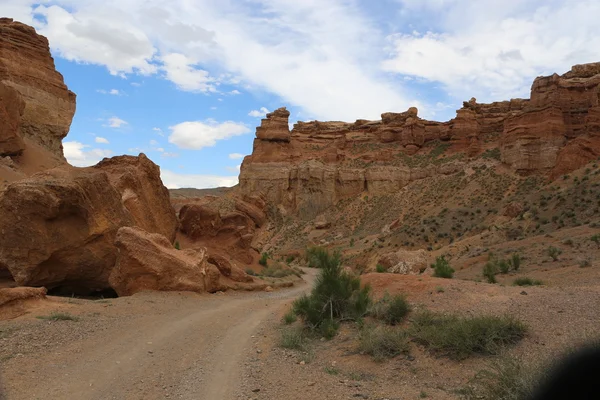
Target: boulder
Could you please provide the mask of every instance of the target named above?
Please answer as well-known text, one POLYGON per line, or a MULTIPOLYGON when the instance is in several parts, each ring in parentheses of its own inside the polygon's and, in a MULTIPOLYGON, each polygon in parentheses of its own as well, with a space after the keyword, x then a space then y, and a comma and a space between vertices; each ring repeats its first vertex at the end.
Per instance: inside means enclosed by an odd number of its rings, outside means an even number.
POLYGON ((116 264, 109 278, 110 285, 116 291, 119 296, 126 296, 147 290, 170 291, 216 292, 225 288, 220 283, 221 274, 216 266, 208 263, 208 256, 205 249, 194 249, 176 250, 164 235, 149 233, 140 228, 134 227, 122 227, 118 232, 115 243, 119 251, 116 264))
POLYGON ((10 184, 0 195, 0 233, 4 241, 0 249, 0 265, 6 265, 18 285, 32 286, 61 287, 83 294, 108 288, 108 277, 116 261, 117 251, 114 242, 118 229, 125 226, 139 226, 151 232, 167 235, 169 239, 174 239, 177 223, 174 211, 168 202, 168 192, 160 180, 158 167, 142 154, 138 157, 125 156, 105 161, 94 167, 85 168, 59 167, 10 184))
POLYGON ((18 285, 27 286, 45 286, 49 288, 68 285, 77 292, 101 290, 108 287, 108 276, 115 262, 117 252, 113 243, 119 227, 133 225, 133 219, 122 203, 120 193, 111 185, 106 173, 92 169, 80 169, 61 167, 10 184, 0 195, 0 234, 3 240, 0 249, 0 264, 6 265, 18 285))
POLYGON ((132 216, 135 225, 140 227, 149 232, 158 233, 166 236, 169 240, 174 241, 178 224, 177 217, 171 205, 168 189, 163 185, 160 175, 160 168, 142 153, 138 157, 132 156, 121 156, 104 159, 92 168, 106 172, 110 182, 121 195, 122 203, 132 216))
POLYGON ((235 262, 224 257, 220 255, 214 254, 208 255, 208 262, 216 266, 221 274, 226 277, 236 282, 252 282, 255 280, 253 278, 235 264, 235 262))
POLYGON ((387 272, 408 275, 421 273, 426 270, 430 263, 429 257, 426 251, 421 249, 415 251, 401 250, 394 252, 387 253, 379 259, 378 264, 382 265, 386 270, 387 272))
POLYGON ((11 87, 1 83, 0 84, 0 156, 16 156, 22 154, 25 148, 25 144, 22 138, 20 130, 21 122, 21 118, 24 110, 25 104, 16 90, 11 87))

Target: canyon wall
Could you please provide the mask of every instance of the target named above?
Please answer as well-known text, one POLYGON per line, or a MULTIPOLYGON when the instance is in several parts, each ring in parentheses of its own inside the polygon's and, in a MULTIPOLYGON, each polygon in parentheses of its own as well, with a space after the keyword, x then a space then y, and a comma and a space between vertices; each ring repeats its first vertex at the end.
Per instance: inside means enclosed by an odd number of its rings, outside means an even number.
POLYGON ((298 122, 290 132, 288 125, 289 111, 281 108, 267 115, 257 130, 252 154, 243 161, 240 176, 240 189, 243 195, 263 194, 268 202, 311 216, 334 204, 341 199, 363 193, 378 195, 399 191, 412 181, 440 174, 452 174, 464 170, 466 163, 480 156, 496 159, 519 174, 543 174, 553 178, 578 168, 600 155, 600 63, 574 66, 567 74, 536 78, 533 84, 530 99, 516 99, 488 104, 477 103, 475 99, 465 102, 455 118, 447 122, 438 122, 421 119, 416 108, 400 113, 384 113, 378 121, 358 120, 354 123, 336 122, 298 122))
MULTIPOLYGON (((43 153, 46 168, 66 163, 62 151, 62 139, 67 135, 75 110, 76 95, 68 89, 64 82, 63 77, 55 68, 54 61, 50 54, 48 40, 43 36, 37 34, 34 28, 8 18, 0 18, 0 115, 2 122, 0 129, 0 156, 29 156, 28 151, 32 153, 43 153)), ((38 154, 28 159, 40 158, 38 154)), ((14 162, 21 162, 20 158, 14 162)))

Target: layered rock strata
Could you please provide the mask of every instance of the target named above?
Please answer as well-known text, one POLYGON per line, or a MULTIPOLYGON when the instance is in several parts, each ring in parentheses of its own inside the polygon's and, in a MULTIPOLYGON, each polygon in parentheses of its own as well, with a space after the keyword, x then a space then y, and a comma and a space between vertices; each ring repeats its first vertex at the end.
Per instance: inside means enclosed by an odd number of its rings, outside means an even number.
POLYGON ((286 129, 289 112, 283 108, 267 115, 257 130, 252 155, 245 158, 240 173, 240 188, 243 195, 262 193, 268 201, 312 217, 343 198, 363 193, 380 195, 399 191, 412 181, 441 174, 452 174, 464 170, 465 162, 484 153, 521 174, 542 174, 553 178, 578 168, 600 155, 600 63, 574 66, 571 71, 561 76, 540 77, 533 82, 530 99, 517 99, 480 105, 474 98, 464 103, 454 119, 443 123, 421 119, 416 108, 400 113, 384 113, 378 121, 358 120, 354 123, 313 121, 296 123, 291 133, 286 129))

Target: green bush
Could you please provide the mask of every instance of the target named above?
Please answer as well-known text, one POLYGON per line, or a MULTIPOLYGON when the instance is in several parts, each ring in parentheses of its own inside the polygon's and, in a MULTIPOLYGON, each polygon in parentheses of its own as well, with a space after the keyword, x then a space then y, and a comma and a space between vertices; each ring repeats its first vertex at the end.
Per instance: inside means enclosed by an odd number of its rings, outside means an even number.
POLYGON ((538 280, 534 280, 530 278, 526 277, 522 277, 514 280, 514 285, 519 286, 532 286, 543 285, 542 281, 538 280))
POLYGON ((373 304, 369 311, 370 315, 379 320, 381 320, 390 325, 395 325, 401 322, 406 316, 410 312, 411 308, 404 295, 396 295, 392 297, 386 292, 381 299, 373 304))
POLYGON ((376 268, 376 272, 380 273, 384 273, 386 272, 386 268, 382 265, 381 264, 377 264, 376 268))
POLYGON ((474 400, 478 399, 489 400, 519 400, 532 398, 540 381, 546 378, 547 370, 542 368, 541 364, 534 364, 526 362, 522 358, 510 357, 505 355, 494 360, 483 370, 478 372, 474 378, 470 383, 470 387, 463 393, 464 397, 468 400, 474 400))
POLYGON ((403 353, 408 353, 409 349, 409 338, 406 332, 400 328, 384 326, 366 326, 361 329, 359 336, 359 350, 374 357, 377 362, 387 358, 391 358, 403 353))
POLYGON ((178 250, 180 250, 181 249, 179 241, 176 241, 174 245, 174 248, 178 250))
POLYGON ((562 250, 553 246, 550 246, 547 250, 548 255, 554 260, 552 261, 557 261, 560 254, 562 254, 562 250))
POLYGON ((289 325, 297 321, 297 317, 294 313, 293 310, 291 310, 287 313, 286 313, 282 319, 284 323, 284 324, 289 325))
POLYGON ((496 260, 496 262, 498 267, 498 271, 503 274, 508 274, 508 273, 510 269, 510 264, 504 259, 503 259, 496 260))
POLYGON ((315 261, 315 267, 322 269, 309 295, 304 295, 293 302, 294 313, 301 318, 304 323, 309 329, 323 333, 326 338, 331 332, 336 333, 339 321, 343 319, 358 319, 365 315, 371 303, 370 290, 369 286, 360 287, 360 278, 347 274, 342 270, 340 257, 339 253, 330 254, 324 251, 315 261))
POLYGON ((600 248, 600 234, 595 234, 589 239, 592 241, 600 248))
POLYGON ((259 260, 259 264, 266 267, 268 263, 268 254, 266 253, 262 253, 261 258, 259 260))
POLYGON ((520 255, 517 253, 513 253, 510 260, 511 267, 516 271, 517 271, 520 269, 521 263, 522 260, 520 255))
POLYGON ((456 315, 446 315, 425 311, 415 316, 410 332, 415 341, 423 345, 432 351, 443 354, 455 359, 464 359, 474 354, 498 354, 503 347, 516 343, 523 338, 526 332, 526 326, 512 316, 499 317, 495 316, 464 317, 456 315))
POLYGON ((257 275, 256 272, 249 268, 248 268, 245 270, 246 274, 247 274, 251 276, 255 276, 257 275))
POLYGON ((488 261, 485 265, 483 269, 483 276, 486 278, 488 283, 492 283, 493 284, 497 282, 496 278, 496 274, 498 274, 498 269, 497 264, 493 261, 488 261))
POLYGON ((309 247, 306 251, 306 260, 309 268, 320 268, 323 262, 330 254, 324 249, 320 247, 309 247))
POLYGON ((284 348, 298 350, 305 350, 307 342, 307 338, 304 332, 301 328, 295 327, 287 327, 281 330, 280 339, 280 346, 284 348))
POLYGON ((288 264, 292 263, 295 260, 295 256, 294 255, 290 255, 286 257, 286 263, 288 264))
POLYGON ((436 261, 431 266, 434 270, 433 277, 448 278, 448 279, 452 278, 455 271, 450 265, 448 261, 446 260, 444 256, 440 256, 436 258, 436 261))
POLYGON ((282 278, 290 275, 297 274, 292 269, 284 268, 280 263, 276 262, 263 270, 260 275, 267 277, 282 278))

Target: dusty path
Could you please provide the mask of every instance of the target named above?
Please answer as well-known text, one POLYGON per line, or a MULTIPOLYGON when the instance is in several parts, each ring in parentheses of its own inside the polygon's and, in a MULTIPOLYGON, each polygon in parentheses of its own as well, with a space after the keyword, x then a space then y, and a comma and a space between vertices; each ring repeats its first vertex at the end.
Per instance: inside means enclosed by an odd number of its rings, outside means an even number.
MULTIPOLYGON (((285 304, 309 288, 310 284, 304 284, 291 289, 268 293, 253 293, 185 299, 170 310, 163 305, 161 312, 128 319, 126 315, 107 330, 92 326, 93 333, 83 335, 84 339, 67 341, 44 352, 15 358, 3 365, 2 373, 7 399, 162 399, 166 398, 189 399, 233 399, 239 384, 244 354, 253 346, 253 336, 258 326, 285 304)), ((309 283, 314 279, 314 271, 306 271, 305 280, 309 283)), ((75 328, 79 322, 59 322, 51 324, 72 324, 75 328)))

